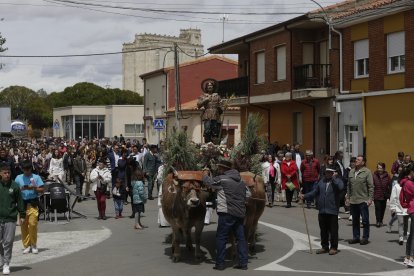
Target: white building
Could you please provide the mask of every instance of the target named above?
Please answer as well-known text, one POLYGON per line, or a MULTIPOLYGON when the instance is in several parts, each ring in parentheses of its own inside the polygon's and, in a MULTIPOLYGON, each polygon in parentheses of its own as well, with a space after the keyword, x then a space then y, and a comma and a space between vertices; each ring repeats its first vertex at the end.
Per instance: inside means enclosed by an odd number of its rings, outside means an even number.
POLYGON ((144 113, 144 105, 110 105, 108 106, 72 106, 56 108, 53 109, 54 133, 52 134, 56 137, 65 137, 68 139, 78 139, 79 137, 98 138, 120 136, 121 133, 125 138, 137 139, 141 140, 144 136, 144 123, 143 119, 144 113))
POLYGON ((139 76, 145 73, 157 70, 166 67, 174 65, 174 53, 172 50, 176 42, 179 47, 179 63, 193 60, 200 56, 204 53, 204 48, 201 42, 201 31, 198 29, 190 29, 181 29, 179 37, 153 34, 139 34, 135 35, 135 40, 131 43, 123 43, 123 89, 134 91, 143 96, 144 85, 143 81, 139 76))

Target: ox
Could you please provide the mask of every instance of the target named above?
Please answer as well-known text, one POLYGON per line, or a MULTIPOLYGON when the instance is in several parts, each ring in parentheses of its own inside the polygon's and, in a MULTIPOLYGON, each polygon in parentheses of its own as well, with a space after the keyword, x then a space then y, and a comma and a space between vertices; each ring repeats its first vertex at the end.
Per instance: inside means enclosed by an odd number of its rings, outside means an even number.
POLYGON ((202 253, 200 247, 201 234, 204 227, 204 219, 206 211, 205 203, 210 193, 201 189, 202 175, 202 171, 178 171, 176 175, 169 174, 163 184, 162 209, 165 217, 171 226, 172 230, 172 261, 177 263, 180 259, 180 241, 185 234, 186 242, 186 248, 191 251, 193 247, 191 236, 191 229, 195 226, 195 256, 198 260, 202 257, 202 253))
POLYGON ((265 190, 263 180, 260 176, 256 176, 250 172, 241 172, 240 174, 243 181, 249 189, 251 193, 246 205, 246 214, 244 223, 245 231, 245 237, 248 243, 250 253, 255 253, 256 236, 256 232, 259 219, 263 213, 265 208, 265 190))

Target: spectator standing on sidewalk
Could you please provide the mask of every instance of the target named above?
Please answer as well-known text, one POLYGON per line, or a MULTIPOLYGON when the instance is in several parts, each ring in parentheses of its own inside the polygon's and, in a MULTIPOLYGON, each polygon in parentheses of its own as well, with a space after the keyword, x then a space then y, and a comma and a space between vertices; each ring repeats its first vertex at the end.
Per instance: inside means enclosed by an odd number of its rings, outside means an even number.
MULTIPOLYGON (((303 183, 302 181, 303 193, 307 194, 311 192, 319 181, 320 170, 320 166, 319 161, 315 158, 313 156, 313 152, 310 150, 306 150, 305 154, 305 158, 302 162, 300 166, 300 169, 302 177, 303 183)), ((306 200, 306 204, 307 208, 310 208, 311 202, 314 198, 307 198, 306 200)))
MULTIPOLYGON (((82 196, 83 187, 87 170, 87 165, 83 155, 78 151, 75 155, 74 162, 73 160, 74 166, 73 167, 74 177, 74 181, 76 185, 76 192, 77 196, 82 196)), ((82 201, 82 197, 78 197, 78 202, 82 201)))
POLYGON ((109 191, 109 186, 111 183, 112 178, 111 177, 111 173, 108 169, 106 165, 106 159, 100 159, 98 162, 98 166, 91 171, 90 179, 93 184, 92 188, 95 194, 96 198, 99 215, 98 219, 106 220, 107 218, 105 214, 106 208, 106 198, 109 191))
POLYGON ((400 198, 400 203, 402 207, 407 208, 407 212, 411 220, 410 231, 406 246, 406 256, 404 260, 404 264, 405 264, 410 268, 414 268, 414 208, 414 165, 411 164, 406 166, 403 172, 407 176, 400 181, 401 186, 402 188, 400 198))
POLYGON ((373 173, 374 189, 374 200, 376 220, 376 227, 380 228, 383 224, 383 220, 385 212, 386 207, 386 203, 390 196, 391 191, 390 190, 390 182, 391 180, 388 174, 385 170, 385 163, 379 162, 377 165, 377 170, 373 173))
POLYGON ((316 251, 316 254, 320 254, 329 253, 329 255, 336 255, 338 252, 338 220, 337 218, 339 210, 339 204, 341 192, 344 187, 343 182, 340 176, 337 176, 336 169, 327 167, 325 171, 325 176, 317 184, 314 189, 305 194, 300 196, 302 200, 309 200, 316 198, 319 213, 318 217, 320 230, 322 248, 316 251), (329 245, 329 239, 330 241, 330 248, 329 245))
POLYGON ((359 154, 356 159, 355 168, 349 172, 347 194, 347 200, 350 204, 350 209, 352 217, 353 239, 348 241, 351 244, 361 243, 361 245, 365 245, 369 243, 370 226, 369 221, 369 206, 373 203, 374 190, 373 177, 371 171, 366 166, 366 158, 359 154), (360 240, 360 216, 362 216, 363 234, 363 238, 360 240))
POLYGON ((26 215, 26 211, 24 207, 24 204, 20 190, 19 185, 15 182, 11 180, 11 168, 8 164, 2 163, 0 165, 0 267, 2 267, 4 276, 10 274, 10 264, 12 255, 12 251, 15 234, 17 216, 18 212, 20 216, 20 225, 24 224, 24 220, 26 215))
MULTIPOLYGON (((409 217, 407 212, 407 208, 403 208, 401 205, 400 200, 401 187, 398 181, 397 180, 392 189, 392 190, 390 198, 390 208, 392 216, 392 218, 397 218, 398 222, 399 244, 403 246, 404 240, 407 240, 408 222, 409 217)), ((391 228, 391 224, 389 223, 388 225, 389 229, 389 233, 391 228)), ((397 169, 398 173, 399 169, 397 169)), ((402 168, 401 165, 400 168, 402 168)))
POLYGON ((22 166, 23 174, 18 175, 15 181, 20 187, 26 210, 26 217, 24 222, 21 226, 22 240, 24 247, 23 254, 31 253, 36 254, 38 253, 37 244, 37 239, 39 207, 39 202, 38 195, 44 191, 44 184, 40 176, 32 173, 32 164, 30 160, 26 160, 22 162, 22 166))
POLYGON ((144 155, 143 164, 143 170, 145 175, 147 179, 148 187, 148 197, 149 201, 154 199, 152 195, 152 193, 154 185, 154 179, 157 172, 157 163, 158 163, 156 154, 157 152, 157 146, 155 145, 151 145, 150 147, 150 151, 148 152, 144 155))

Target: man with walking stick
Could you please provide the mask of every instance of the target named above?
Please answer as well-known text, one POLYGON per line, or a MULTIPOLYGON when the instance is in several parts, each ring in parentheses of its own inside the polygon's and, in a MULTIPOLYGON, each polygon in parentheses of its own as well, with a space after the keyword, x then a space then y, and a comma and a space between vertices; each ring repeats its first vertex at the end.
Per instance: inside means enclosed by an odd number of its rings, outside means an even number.
POLYGON ((306 194, 301 194, 300 197, 303 200, 311 200, 315 197, 318 204, 319 213, 318 218, 319 222, 322 248, 317 250, 315 254, 320 254, 329 253, 329 255, 336 255, 338 252, 338 217, 340 197, 341 191, 343 190, 344 186, 343 182, 340 177, 337 177, 335 169, 327 167, 324 178, 319 181, 314 190, 306 194), (330 240, 330 248, 329 245, 329 238, 330 240))

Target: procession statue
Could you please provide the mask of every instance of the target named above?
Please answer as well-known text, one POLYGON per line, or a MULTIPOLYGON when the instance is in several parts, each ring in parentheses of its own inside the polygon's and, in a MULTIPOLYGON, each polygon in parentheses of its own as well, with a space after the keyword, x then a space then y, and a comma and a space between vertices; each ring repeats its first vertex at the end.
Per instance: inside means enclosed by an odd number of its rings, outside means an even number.
POLYGON ((216 80, 212 79, 207 79, 202 82, 201 86, 203 91, 203 95, 199 97, 197 104, 198 109, 202 110, 201 118, 203 122, 204 126, 204 132, 203 134, 205 143, 213 142, 217 145, 219 138, 222 121, 221 123, 221 115, 223 112, 223 104, 220 97, 217 92, 218 84, 216 80))

